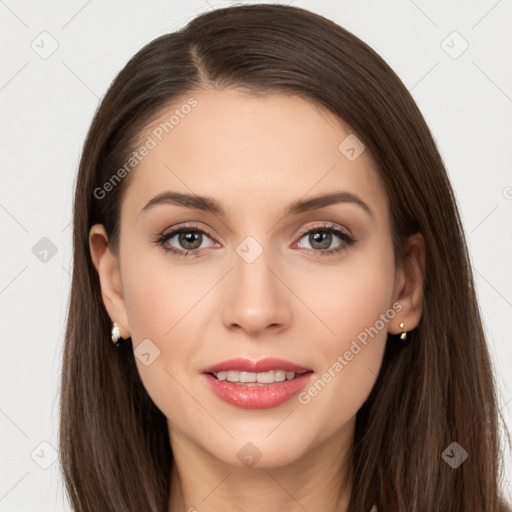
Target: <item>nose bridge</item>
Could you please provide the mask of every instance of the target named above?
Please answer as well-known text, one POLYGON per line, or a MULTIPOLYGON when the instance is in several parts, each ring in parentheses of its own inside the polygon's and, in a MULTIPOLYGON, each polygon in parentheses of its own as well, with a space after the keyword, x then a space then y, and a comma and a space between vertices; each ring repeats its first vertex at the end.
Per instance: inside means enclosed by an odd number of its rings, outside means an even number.
POLYGON ((268 237, 260 242, 255 236, 247 236, 235 249, 232 277, 234 283, 231 289, 231 296, 224 312, 227 325, 237 324, 250 332, 255 332, 271 325, 286 324, 288 307, 283 292, 283 286, 270 269, 276 266, 276 264, 268 237))
POLYGON ((245 239, 236 247, 235 270, 235 274, 239 284, 247 288, 244 292, 252 289, 256 291, 273 285, 268 282, 270 272, 268 267, 272 265, 272 252, 268 243, 264 246, 258 242, 251 236, 245 239))

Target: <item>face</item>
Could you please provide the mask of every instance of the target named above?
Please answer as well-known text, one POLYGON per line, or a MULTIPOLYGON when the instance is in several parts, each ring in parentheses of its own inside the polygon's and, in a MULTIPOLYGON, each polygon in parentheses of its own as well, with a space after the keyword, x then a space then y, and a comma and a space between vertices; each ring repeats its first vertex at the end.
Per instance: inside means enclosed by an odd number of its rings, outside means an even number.
POLYGON ((124 318, 135 348, 137 368, 150 397, 168 419, 171 443, 185 443, 225 463, 241 466, 245 455, 260 457, 257 465, 270 467, 292 463, 316 449, 351 436, 357 411, 369 395, 379 372, 388 331, 398 332, 401 318, 396 300, 400 281, 394 261, 388 201, 367 150, 359 154, 352 137, 339 146, 352 132, 331 114, 303 99, 277 94, 257 97, 233 90, 206 90, 193 95, 197 102, 167 134, 161 124, 169 121, 179 102, 147 127, 140 140, 155 143, 134 170, 122 202, 119 258, 122 299, 112 317, 124 318), (296 379, 269 385, 231 384, 203 373, 210 367, 235 358, 248 359, 246 368, 239 362, 227 367, 235 373, 216 377, 237 378, 236 370, 262 370, 243 375, 248 379, 265 380, 273 368, 275 379, 281 379, 289 364, 297 366, 296 379), (177 196, 161 199, 168 192, 207 197, 220 208, 216 211, 180 204, 177 196), (338 200, 324 204, 310 200, 339 192, 338 200), (267 358, 285 360, 256 368, 249 363, 267 358))

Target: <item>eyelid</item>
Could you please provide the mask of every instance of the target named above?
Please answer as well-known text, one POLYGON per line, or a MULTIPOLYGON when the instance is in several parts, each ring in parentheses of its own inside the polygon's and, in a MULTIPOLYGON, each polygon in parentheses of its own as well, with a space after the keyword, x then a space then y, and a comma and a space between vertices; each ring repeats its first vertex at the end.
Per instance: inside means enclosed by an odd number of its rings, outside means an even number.
POLYGON ((294 245, 300 242, 300 239, 312 232, 320 232, 324 231, 333 234, 341 240, 341 244, 333 249, 319 250, 304 248, 311 255, 316 258, 321 257, 337 256, 355 244, 357 240, 353 235, 350 229, 343 227, 336 223, 328 221, 324 221, 317 224, 303 228, 297 237, 297 241, 294 245))
POLYGON ((185 222, 185 223, 174 226, 167 228, 162 232, 161 231, 161 236, 166 236, 172 233, 175 233, 188 228, 191 230, 194 230, 205 233, 211 238, 214 238, 210 233, 208 228, 200 226, 200 223, 190 222, 189 223, 185 222))
MULTIPOLYGON (((336 229, 343 232, 348 236, 353 237, 353 233, 349 228, 345 227, 333 222, 327 221, 319 221, 307 227, 301 228, 301 229, 296 236, 302 237, 303 235, 308 233, 312 230, 316 229, 321 230, 322 228, 327 229, 329 228, 336 229)), ((316 221, 311 221, 314 222, 316 221)))
MULTIPOLYGON (((336 228, 352 237, 354 236, 352 232, 349 228, 330 221, 318 221, 314 223, 316 221, 310 221, 314 224, 301 228, 294 237, 301 237, 314 229, 329 228, 336 228)), ((177 231, 188 228, 197 230, 206 233, 209 237, 213 239, 215 238, 210 232, 208 228, 199 226, 200 223, 191 222, 185 223, 170 227, 159 233, 162 237, 177 231)))
POLYGON ((197 255, 211 248, 211 247, 200 249, 187 250, 185 249, 180 249, 167 245, 169 240, 184 231, 196 231, 206 235, 216 244, 218 244, 215 238, 210 233, 208 228, 202 227, 196 222, 187 222, 170 227, 159 233, 153 241, 153 244, 162 248, 165 252, 173 254, 179 258, 182 257, 189 257, 197 255))

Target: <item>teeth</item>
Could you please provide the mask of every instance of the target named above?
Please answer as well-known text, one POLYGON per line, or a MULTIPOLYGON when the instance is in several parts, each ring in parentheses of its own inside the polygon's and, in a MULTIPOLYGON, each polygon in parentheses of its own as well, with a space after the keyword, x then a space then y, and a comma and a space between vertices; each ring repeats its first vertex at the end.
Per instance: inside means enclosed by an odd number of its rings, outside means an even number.
POLYGON ((235 383, 258 383, 267 384, 277 382, 281 382, 295 378, 295 372, 289 372, 282 370, 274 370, 276 371, 262 372, 258 373, 239 371, 221 371, 215 374, 218 380, 226 380, 235 383))
POLYGON ((255 382, 256 382, 257 378, 257 374, 250 372, 239 372, 239 381, 244 383, 255 382))
MULTIPOLYGON (((269 373, 273 373, 274 381, 279 382, 285 381, 287 378, 287 372, 283 370, 277 370, 273 372, 269 372, 269 373)), ((293 379, 295 375, 294 372, 288 372, 290 376, 289 380, 293 379)))

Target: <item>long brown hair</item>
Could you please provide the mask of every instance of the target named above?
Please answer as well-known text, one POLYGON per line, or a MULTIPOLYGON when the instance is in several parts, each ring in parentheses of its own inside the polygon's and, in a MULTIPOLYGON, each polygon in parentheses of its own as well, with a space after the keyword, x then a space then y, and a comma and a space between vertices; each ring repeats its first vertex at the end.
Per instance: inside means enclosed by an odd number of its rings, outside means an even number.
POLYGON ((166 418, 149 397, 139 377, 130 339, 118 349, 110 341, 111 321, 102 302, 99 280, 90 256, 87 234, 94 223, 104 224, 113 250, 118 247, 121 200, 130 180, 130 173, 103 198, 96 193, 129 158, 144 127, 174 101, 207 87, 239 87, 258 94, 277 92, 309 99, 331 111, 361 139, 375 162, 390 203, 395 257, 407 258, 405 240, 418 231, 425 237, 426 271, 423 318, 406 346, 398 345, 392 335, 388 337, 382 368, 370 396, 358 412, 351 462, 355 474, 349 512, 369 511, 375 502, 379 511, 470 512, 497 512, 506 506, 500 499, 499 415, 495 384, 479 311, 469 257, 456 201, 442 160, 426 122, 402 81, 375 51, 351 33, 331 21, 306 10, 292 6, 255 4, 214 10, 198 16, 180 31, 159 37, 140 50, 116 77, 98 108, 84 146, 77 178, 74 205, 74 261, 61 384, 60 460, 68 494, 76 511, 168 511, 172 457, 166 418), (455 440, 470 456, 455 470, 442 459, 442 452, 455 440))

